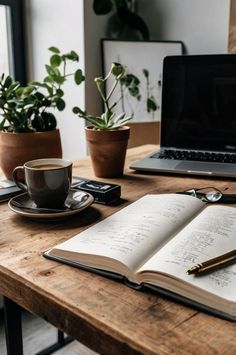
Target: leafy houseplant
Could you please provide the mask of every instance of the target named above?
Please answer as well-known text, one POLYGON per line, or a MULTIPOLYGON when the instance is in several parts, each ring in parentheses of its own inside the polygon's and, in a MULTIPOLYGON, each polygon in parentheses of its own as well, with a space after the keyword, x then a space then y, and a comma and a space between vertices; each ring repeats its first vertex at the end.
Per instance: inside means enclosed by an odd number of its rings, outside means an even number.
POLYGON ((112 63, 111 68, 109 72, 105 78, 99 77, 94 79, 96 85, 104 104, 105 112, 100 116, 96 116, 88 114, 77 106, 73 108, 73 112, 79 116, 83 118, 89 122, 95 130, 108 130, 115 129, 120 127, 129 121, 132 117, 132 115, 126 117, 124 112, 117 116, 113 111, 113 110, 117 104, 117 102, 110 104, 110 100, 113 93, 118 84, 124 76, 125 72, 124 66, 118 63, 112 63), (106 96, 105 89, 105 82, 113 75, 114 77, 114 81, 110 91, 106 96))
POLYGON ((79 85, 84 79, 81 69, 77 69, 74 74, 66 72, 68 62, 79 62, 79 57, 75 51, 65 54, 61 54, 59 50, 55 46, 48 49, 53 53, 50 59, 50 64, 46 65, 47 76, 40 82, 30 82, 26 87, 22 87, 19 82, 16 82, 9 76, 2 75, 0 82, 0 106, 2 119, 0 123, 0 130, 11 132, 24 132, 47 131, 55 129, 57 124, 56 119, 53 113, 46 110, 55 108, 61 111, 65 109, 65 102, 63 99, 64 94, 62 87, 68 77, 73 75, 76 84, 79 85))
POLYGON ((93 0, 93 9, 96 15, 103 15, 107 14, 111 12, 112 14, 108 20, 107 27, 107 34, 109 38, 112 38, 124 40, 149 40, 149 31, 147 26, 140 16, 136 15, 134 10, 135 8, 135 0, 93 0))
POLYGON ((7 178, 11 178, 12 171, 16 165, 21 165, 28 160, 47 157, 62 157, 62 151, 59 129, 56 129, 57 123, 55 116, 52 111, 54 109, 61 111, 65 108, 64 92, 62 89, 63 85, 69 77, 73 76, 76 84, 79 85, 84 79, 82 71, 78 68, 72 73, 67 70, 68 65, 73 62, 77 63, 79 60, 78 54, 73 50, 63 55, 57 47, 50 47, 49 49, 52 53, 49 64, 45 65, 46 71, 46 75, 42 82, 36 81, 30 82, 24 87, 10 77, 2 74, 0 81, 0 164, 3 171, 7 178))
POLYGON ((130 129, 125 125, 132 117, 132 115, 126 116, 124 112, 120 114, 116 114, 114 110, 117 104, 117 101, 110 103, 111 98, 114 91, 120 81, 125 74, 125 70, 124 66, 118 63, 112 63, 110 71, 105 78, 99 77, 94 79, 99 93, 103 101, 105 110, 101 115, 102 116, 91 115, 77 107, 77 106, 73 108, 73 112, 84 119, 89 123, 89 126, 85 128, 88 144, 95 175, 99 177, 115 177, 123 175, 123 171, 126 152, 130 129), (105 83, 110 77, 114 78, 110 91, 106 95, 105 88, 105 83))

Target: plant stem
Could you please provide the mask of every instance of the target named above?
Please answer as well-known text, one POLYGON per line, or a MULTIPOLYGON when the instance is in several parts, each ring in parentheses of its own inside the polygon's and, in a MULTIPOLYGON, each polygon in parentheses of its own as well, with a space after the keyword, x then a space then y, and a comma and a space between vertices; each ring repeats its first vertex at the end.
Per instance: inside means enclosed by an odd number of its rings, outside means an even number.
POLYGON ((120 89, 121 95, 120 96, 122 111, 124 112, 125 111, 124 102, 124 91, 122 83, 120 81, 120 89))
POLYGON ((146 79, 147 95, 147 99, 148 99, 150 95, 149 90, 149 84, 150 86, 149 81, 149 76, 147 76, 146 79))
POLYGON ((105 100, 105 104, 108 110, 109 110, 109 102, 108 102, 117 85, 119 80, 116 78, 114 83, 113 84, 113 85, 108 95, 105 100))
MULTIPOLYGON (((100 87, 97 83, 97 87, 100 94, 105 104, 106 104, 106 98, 105 97, 101 89, 100 88, 100 87)), ((106 105, 106 106, 107 106, 108 105, 106 105)))

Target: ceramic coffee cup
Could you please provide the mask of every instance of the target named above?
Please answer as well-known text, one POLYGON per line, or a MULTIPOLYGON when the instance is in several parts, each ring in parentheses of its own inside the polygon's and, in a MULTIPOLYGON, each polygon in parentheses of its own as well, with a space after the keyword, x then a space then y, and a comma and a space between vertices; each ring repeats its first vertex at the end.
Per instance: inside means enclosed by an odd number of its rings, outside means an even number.
POLYGON ((47 159, 39 159, 26 162, 23 166, 17 166, 13 172, 13 178, 17 186, 28 193, 30 197, 38 207, 53 208, 63 206, 70 189, 72 177, 72 162, 68 160, 49 158, 47 159), (19 176, 22 176, 22 171, 23 173, 25 184, 21 181, 19 176))

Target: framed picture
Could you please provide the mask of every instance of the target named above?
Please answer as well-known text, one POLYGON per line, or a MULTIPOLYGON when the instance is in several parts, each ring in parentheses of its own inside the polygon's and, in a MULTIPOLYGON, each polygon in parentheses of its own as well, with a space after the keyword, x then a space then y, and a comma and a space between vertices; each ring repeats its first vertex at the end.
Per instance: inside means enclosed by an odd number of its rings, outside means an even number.
MULTIPOLYGON (((145 122, 160 121, 161 105, 162 77, 162 67, 164 57, 168 55, 178 55, 183 54, 183 43, 179 41, 124 41, 108 39, 102 39, 102 51, 103 71, 104 75, 109 72, 112 62, 117 62, 123 64, 126 68, 126 72, 116 89, 114 97, 117 103, 116 107, 116 111, 134 115, 132 122, 145 122)), ((106 91, 108 92, 112 84, 108 81, 106 84, 106 91)))

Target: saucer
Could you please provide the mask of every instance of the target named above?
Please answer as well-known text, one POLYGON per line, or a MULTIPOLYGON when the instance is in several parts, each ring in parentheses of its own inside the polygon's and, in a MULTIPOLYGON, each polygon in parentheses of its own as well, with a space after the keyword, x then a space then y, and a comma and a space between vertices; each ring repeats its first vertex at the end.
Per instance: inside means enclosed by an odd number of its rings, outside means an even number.
POLYGON ((16 213, 22 216, 37 219, 48 219, 52 220, 64 218, 72 215, 77 214, 90 206, 94 201, 94 197, 90 194, 86 192, 73 189, 71 189, 67 198, 65 202, 65 206, 61 209, 37 208, 36 204, 32 201, 27 192, 21 194, 14 197, 9 200, 8 205, 11 210, 16 213))

